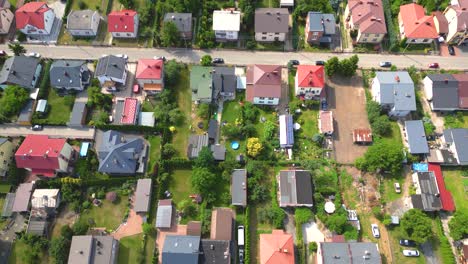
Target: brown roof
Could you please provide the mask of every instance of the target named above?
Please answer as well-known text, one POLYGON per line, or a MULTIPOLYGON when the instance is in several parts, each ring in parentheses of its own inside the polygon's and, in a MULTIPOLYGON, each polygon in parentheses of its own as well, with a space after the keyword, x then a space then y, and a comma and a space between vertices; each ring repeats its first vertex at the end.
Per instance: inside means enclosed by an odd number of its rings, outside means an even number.
POLYGON ((260 8, 255 10, 255 32, 266 32, 283 33, 287 33, 289 29, 289 13, 287 8, 260 8))
POLYGON ((459 105, 460 108, 468 108, 468 74, 464 73, 466 74, 454 74, 452 75, 458 82, 459 105))
POLYGON ((187 223, 187 235, 194 236, 200 236, 201 234, 201 222, 199 221, 191 221, 187 223))
POLYGON ((266 97, 281 98, 281 75, 282 67, 278 65, 251 65, 247 67, 246 79, 247 85, 247 101, 253 101, 253 97, 266 97))
POLYGON ((212 211, 210 239, 217 240, 232 240, 232 231, 233 213, 230 208, 217 208, 212 211))
POLYGON ((376 33, 383 34, 387 33, 385 22, 385 18, 383 9, 383 5, 381 0, 366 1, 358 0, 351 0, 347 3, 352 17, 352 20, 355 25, 359 25, 359 30, 363 33, 369 33, 374 34, 376 33))
POLYGON ((452 5, 451 9, 452 8, 456 11, 457 21, 457 31, 463 31, 467 29, 468 21, 468 11, 466 7, 453 7, 452 5))
POLYGON ((372 133, 370 129, 357 129, 353 130, 353 142, 372 142, 372 133))
POLYGON ((319 127, 320 133, 329 133, 334 131, 333 122, 333 115, 331 111, 320 111, 319 114, 319 120, 320 118, 319 127))
POLYGON ((439 11, 434 11, 436 12, 432 12, 432 14, 434 17, 434 21, 437 20, 439 27, 438 25, 439 34, 441 33, 446 34, 444 33, 448 33, 448 22, 446 18, 443 14, 443 13, 439 11))

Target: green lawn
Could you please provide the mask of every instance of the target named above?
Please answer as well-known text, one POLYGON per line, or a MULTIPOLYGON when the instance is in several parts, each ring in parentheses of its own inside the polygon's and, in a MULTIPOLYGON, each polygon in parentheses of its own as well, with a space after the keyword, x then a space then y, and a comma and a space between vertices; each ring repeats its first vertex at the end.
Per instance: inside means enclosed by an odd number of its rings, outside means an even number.
MULTIPOLYGON (((93 0, 74 0, 72 6, 71 10, 80 10, 80 3, 82 3, 86 6, 82 9, 86 9, 97 10, 102 14, 103 10, 106 9, 106 8, 111 0, 97 0, 99 1, 93 0)), ((114 0, 117 2, 118 2, 118 0, 114 0)))
MULTIPOLYGON (((23 260, 24 252, 30 250, 30 247, 20 240, 16 240, 16 241, 13 245, 8 261, 9 264, 29 264, 23 260)), ((39 257, 34 263, 37 264, 44 264, 51 263, 46 252, 43 252, 39 257)))
POLYGON ((11 188, 11 185, 9 184, 2 184, 4 183, 0 184, 0 194, 5 194, 9 192, 10 192, 11 188))
POLYGON ((173 200, 176 205, 181 201, 189 198, 189 195, 192 194, 191 187, 190 178, 191 180, 192 171, 190 170, 174 170, 174 171, 171 176, 172 176, 170 183, 170 191, 172 194, 172 198, 173 200))
POLYGON ((152 173, 155 165, 159 160, 160 159, 161 147, 161 137, 157 136, 149 136, 147 140, 149 141, 150 145, 150 149, 148 165, 148 170, 147 168, 148 173, 152 173))
POLYGON ((107 31, 107 22, 101 20, 97 33, 97 35, 94 39, 93 37, 87 38, 82 37, 80 38, 73 38, 73 36, 69 34, 70 33, 66 30, 65 25, 62 25, 62 28, 58 38, 58 43, 62 45, 92 45, 93 41, 95 43, 100 43, 104 44, 109 40, 111 35, 107 31))
MULTIPOLYGON (((228 124, 235 124, 236 119, 240 118, 241 112, 241 106, 239 103, 240 96, 237 96, 236 100, 230 101, 225 102, 223 106, 222 120, 221 123, 225 122, 228 124)), ((246 147, 245 140, 235 140, 238 141, 240 145, 239 149, 235 150, 231 148, 231 142, 233 141, 226 141, 225 144, 227 152, 226 155, 227 155, 227 159, 230 158, 234 158, 238 155, 242 153, 245 153, 246 149, 246 147)))
MULTIPOLYGON (((118 263, 121 264, 134 263, 138 263, 141 261, 138 261, 143 252, 142 251, 143 238, 143 234, 138 234, 120 239, 119 248, 118 259, 118 263)), ((151 260, 146 259, 147 263, 151 260)))
MULTIPOLYGON (((62 96, 62 97, 58 95, 55 89, 51 88, 50 89, 48 98, 48 102, 47 102, 49 110, 48 114, 46 118, 48 123, 53 124, 64 124, 69 121, 73 103, 67 105, 66 101, 67 101, 66 97, 62 96)), ((74 102, 74 97, 73 100, 74 102)))
POLYGON ((81 214, 80 221, 84 221, 88 222, 88 219, 93 219, 95 223, 94 227, 104 227, 110 230, 114 230, 122 223, 126 210, 128 207, 128 196, 120 196, 114 204, 104 199, 103 198, 101 206, 97 207, 92 205, 91 208, 86 210, 81 214))
MULTIPOLYGON (((8 221, 6 219, 0 218, 0 230, 4 230, 2 229, 7 225, 8 221)), ((4 195, 0 195, 0 210, 2 210, 5 202, 5 197, 4 195)))
POLYGON ((457 211, 468 211, 468 195, 465 191, 464 187, 468 185, 468 179, 461 176, 461 170, 454 168, 444 167, 443 171, 444 179, 446 187, 452 194, 455 204, 457 211))
POLYGON ((173 143, 178 152, 179 156, 186 157, 187 148, 189 135, 190 135, 191 111, 191 103, 192 105, 191 96, 191 91, 189 85, 189 70, 184 67, 183 68, 180 74, 180 78, 176 86, 173 87, 176 93, 178 106, 181 111, 185 114, 185 121, 181 125, 177 126, 173 138, 173 143))
POLYGON ((444 116, 444 122, 445 128, 467 128, 468 126, 468 113, 466 112, 458 112, 455 114, 448 114, 444 116))

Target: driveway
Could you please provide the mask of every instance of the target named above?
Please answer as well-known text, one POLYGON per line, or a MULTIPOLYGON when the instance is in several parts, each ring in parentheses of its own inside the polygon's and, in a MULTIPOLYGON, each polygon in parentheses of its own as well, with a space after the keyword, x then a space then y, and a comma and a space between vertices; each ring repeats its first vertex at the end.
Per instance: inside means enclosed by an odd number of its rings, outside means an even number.
POLYGON ((0 135, 7 137, 17 137, 26 135, 30 134, 41 135, 47 135, 53 138, 60 138, 83 139, 94 139, 95 129, 90 127, 84 128, 71 128, 63 126, 44 126, 43 130, 39 131, 34 131, 27 127, 15 125, 8 124, 0 125, 0 135))
POLYGON ((129 215, 126 222, 121 224, 117 229, 112 235, 115 239, 119 240, 124 237, 130 236, 142 233, 143 232, 142 228, 143 220, 141 216, 137 214, 136 213, 133 209, 133 205, 135 197, 133 195, 129 215))
POLYGON ((440 112, 435 112, 431 110, 429 103, 426 98, 424 92, 422 92, 420 93, 421 97, 421 101, 423 108, 424 112, 429 114, 432 122, 436 128, 435 131, 438 133, 443 133, 444 127, 444 119, 441 114, 440 112))
POLYGON ((343 164, 353 164, 357 157, 361 157, 367 150, 367 146, 360 146, 353 143, 352 130, 359 128, 370 128, 365 107, 366 102, 365 95, 365 91, 362 85, 362 78, 356 77, 343 79, 339 77, 333 77, 333 79, 328 81, 328 104, 333 113, 334 119, 334 154, 337 162, 343 164))

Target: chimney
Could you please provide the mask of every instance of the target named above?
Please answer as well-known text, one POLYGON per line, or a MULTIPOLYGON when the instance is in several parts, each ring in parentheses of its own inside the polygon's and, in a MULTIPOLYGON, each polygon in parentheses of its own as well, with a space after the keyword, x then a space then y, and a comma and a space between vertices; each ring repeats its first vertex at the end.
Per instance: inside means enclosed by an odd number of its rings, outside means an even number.
POLYGON ((130 14, 127 12, 124 14, 127 16, 130 14))
POLYGON ((65 74, 63 75, 68 77, 69 75, 67 71, 66 71, 63 73, 65 74))
POLYGON ((430 26, 432 24, 429 22, 425 22, 426 25, 430 26))
POLYGON ((230 13, 233 14, 233 10, 231 8, 230 13))
POLYGON ((279 73, 276 69, 274 72, 273 70, 273 74, 277 75, 279 73))

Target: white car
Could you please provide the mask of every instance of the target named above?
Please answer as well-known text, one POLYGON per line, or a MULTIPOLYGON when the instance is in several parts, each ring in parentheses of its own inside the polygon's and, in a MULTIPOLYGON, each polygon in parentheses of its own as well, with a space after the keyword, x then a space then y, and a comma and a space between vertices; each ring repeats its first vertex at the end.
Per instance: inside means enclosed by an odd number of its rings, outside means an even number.
POLYGON ((128 60, 128 55, 124 54, 118 54, 114 56, 118 57, 123 58, 123 59, 128 60))
POLYGON ((420 255, 420 254, 418 250, 403 250, 403 255, 407 257, 419 257, 420 255))
POLYGON ((401 193, 401 187, 399 183, 397 182, 394 183, 395 192, 397 193, 401 193))
POLYGON ((380 238, 380 233, 378 227, 378 225, 376 224, 371 224, 371 228, 373 236, 376 238, 380 238))
POLYGON ((25 56, 39 58, 42 56, 38 53, 36 52, 33 52, 29 53, 25 56))

